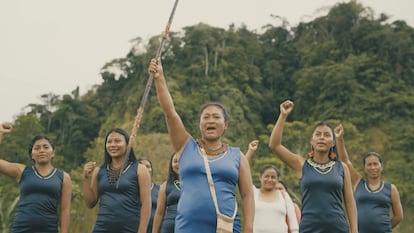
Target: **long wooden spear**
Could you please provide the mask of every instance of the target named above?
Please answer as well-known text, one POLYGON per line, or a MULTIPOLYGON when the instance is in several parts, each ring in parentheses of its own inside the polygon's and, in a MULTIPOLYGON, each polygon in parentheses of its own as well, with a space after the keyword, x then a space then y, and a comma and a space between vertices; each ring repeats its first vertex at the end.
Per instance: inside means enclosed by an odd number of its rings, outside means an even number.
MULTIPOLYGON (((116 187, 118 188, 119 182, 124 169, 128 165, 128 161, 129 155, 133 147, 137 133, 138 129, 139 129, 141 120, 143 115, 145 105, 147 101, 149 93, 150 92, 153 80, 153 74, 151 73, 148 78, 144 93, 137 111, 132 129, 130 134, 130 138, 127 146, 127 150, 125 154, 125 159, 118 178, 116 187)), ((179 0, 175 0, 175 2, 171 12, 166 26, 164 31, 161 36, 161 41, 159 46, 157 50, 156 57, 160 57, 165 42, 168 38, 169 33, 172 22, 179 0)))

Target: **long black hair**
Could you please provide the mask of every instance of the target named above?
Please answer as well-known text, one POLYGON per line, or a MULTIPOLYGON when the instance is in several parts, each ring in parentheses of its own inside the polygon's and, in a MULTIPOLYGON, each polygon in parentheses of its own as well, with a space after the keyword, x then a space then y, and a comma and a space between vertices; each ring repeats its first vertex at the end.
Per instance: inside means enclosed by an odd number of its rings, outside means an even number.
POLYGON ((170 160, 169 167, 168 177, 168 181, 174 182, 172 181, 176 180, 179 180, 179 176, 178 174, 174 172, 172 164, 174 157, 175 153, 172 153, 170 160))
MULTIPOLYGON (((124 136, 127 145, 128 145, 130 137, 126 131, 120 128, 113 128, 109 130, 105 137, 104 150, 104 156, 105 160, 104 162, 104 166, 111 164, 112 160, 112 158, 109 154, 106 148, 106 145, 108 137, 110 133, 115 132, 120 134, 124 136)), ((133 150, 133 148, 132 147, 128 156, 128 162, 127 164, 134 162, 137 160, 135 154, 133 150)))

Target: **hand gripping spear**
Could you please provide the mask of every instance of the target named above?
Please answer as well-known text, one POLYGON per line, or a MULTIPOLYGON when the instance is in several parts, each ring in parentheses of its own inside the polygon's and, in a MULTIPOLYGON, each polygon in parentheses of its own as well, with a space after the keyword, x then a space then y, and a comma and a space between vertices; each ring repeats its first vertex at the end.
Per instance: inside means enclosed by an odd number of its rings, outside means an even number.
MULTIPOLYGON (((136 135, 139 128, 142 117, 144 110, 152 84, 153 80, 153 74, 150 74, 145 88, 143 96, 136 114, 129 141, 127 146, 127 150, 125 156, 124 162, 119 174, 116 187, 118 188, 120 179, 124 169, 125 169, 129 162, 129 155, 134 144, 136 135)), ((161 37, 161 41, 159 46, 157 50, 156 57, 160 57, 165 41, 167 40, 170 29, 177 5, 179 0, 175 0, 175 2, 168 21, 164 31, 161 37)))

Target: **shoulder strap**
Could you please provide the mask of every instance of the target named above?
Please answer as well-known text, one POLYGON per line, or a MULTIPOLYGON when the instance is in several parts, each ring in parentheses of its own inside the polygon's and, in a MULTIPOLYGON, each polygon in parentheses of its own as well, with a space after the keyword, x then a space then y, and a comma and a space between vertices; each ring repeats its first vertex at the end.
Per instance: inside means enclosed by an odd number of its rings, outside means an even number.
MULTIPOLYGON (((207 175, 208 183, 209 183, 209 187, 213 201, 216 211, 216 213, 220 213, 221 214, 219 209, 216 194, 215 189, 214 182, 212 178, 211 171, 209 165, 208 158, 205 152, 204 148, 200 148, 200 149, 202 153, 207 175)), ((237 211, 237 203, 235 200, 235 209, 232 218, 234 219, 236 215, 237 211)))
POLYGON ((285 220, 288 228, 288 232, 290 233, 291 232, 290 227, 290 220, 288 214, 287 200, 285 196, 286 195, 285 192, 286 191, 280 190, 281 193, 285 203, 286 213, 285 220))

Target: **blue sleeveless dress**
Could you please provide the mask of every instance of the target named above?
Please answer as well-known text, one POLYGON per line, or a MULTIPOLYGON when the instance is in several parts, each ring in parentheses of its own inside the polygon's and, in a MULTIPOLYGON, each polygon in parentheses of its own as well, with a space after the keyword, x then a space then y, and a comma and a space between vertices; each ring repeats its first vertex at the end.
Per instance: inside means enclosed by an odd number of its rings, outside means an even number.
POLYGON ((107 168, 103 166, 100 169, 98 173, 98 191, 100 199, 96 223, 92 233, 136 233, 138 230, 140 219, 140 211, 141 207, 137 171, 138 162, 136 161, 125 170, 121 177, 118 188, 116 187, 116 183, 112 184, 109 181, 107 168))
POLYGON ((370 190, 365 180, 361 179, 357 186, 354 194, 356 202, 358 214, 358 227, 359 233, 392 233, 392 226, 389 214, 391 205, 391 183, 387 182, 383 182, 381 186, 376 190, 370 190))
POLYGON ((60 203, 63 180, 64 175, 62 171, 55 168, 49 175, 45 176, 40 175, 33 167, 26 166, 23 171, 19 184, 19 202, 16 211, 11 231, 13 233, 58 233, 58 220, 59 218, 58 207, 60 203))
POLYGON ((177 213, 177 206, 180 196, 180 184, 176 184, 175 185, 173 181, 168 181, 166 185, 166 208, 162 223, 160 229, 160 233, 174 233, 175 222, 175 218, 177 213))
POLYGON ((299 233, 349 233, 349 227, 342 204, 343 200, 343 189, 344 169, 340 161, 335 161, 332 167, 321 171, 311 165, 311 161, 308 159, 304 164, 302 170, 302 177, 300 182, 302 195, 302 215, 299 228, 299 233))
MULTIPOLYGON (((178 204, 176 221, 175 232, 180 233, 215 233, 217 220, 216 213, 208 184, 206 172, 202 155, 195 140, 192 137, 185 146, 179 161, 179 169, 181 185, 181 196, 178 204)), ((234 212, 236 203, 235 200, 235 188, 238 183, 238 179, 240 162, 240 148, 229 147, 227 152, 208 159, 215 186, 220 212, 228 216, 232 216, 234 212)), ((234 224, 233 232, 240 233, 240 220, 237 215, 234 224)))
POLYGON ((153 183, 153 185, 151 189, 151 198, 152 206, 150 218, 147 229, 147 233, 152 233, 153 223, 154 216, 156 209, 157 205, 158 193, 161 185, 153 183))

